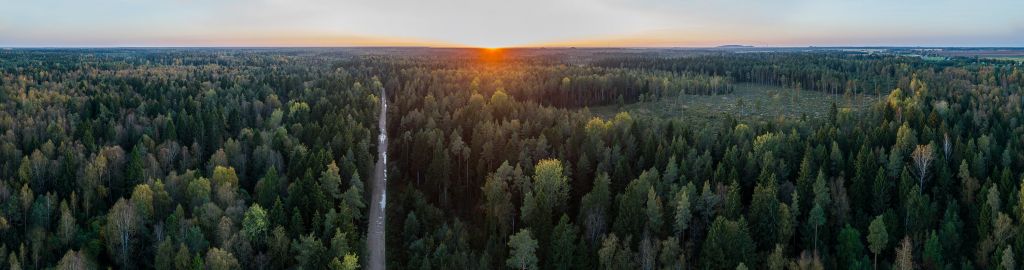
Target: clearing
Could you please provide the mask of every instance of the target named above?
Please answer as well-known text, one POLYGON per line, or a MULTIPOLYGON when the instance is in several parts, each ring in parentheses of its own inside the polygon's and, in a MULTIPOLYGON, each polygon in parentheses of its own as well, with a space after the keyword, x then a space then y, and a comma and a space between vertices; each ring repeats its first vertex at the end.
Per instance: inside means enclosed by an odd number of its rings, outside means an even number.
POLYGON ((875 103, 879 98, 873 95, 853 95, 849 97, 841 95, 831 95, 823 92, 803 90, 798 92, 788 88, 744 83, 735 85, 734 93, 722 95, 681 95, 677 97, 668 97, 657 101, 639 102, 622 106, 614 105, 594 107, 589 109, 596 117, 611 118, 616 114, 625 111, 634 116, 643 116, 669 118, 676 117, 690 120, 707 121, 730 116, 743 120, 768 120, 780 117, 792 118, 806 115, 810 118, 826 118, 829 108, 834 101, 840 109, 844 108, 861 109, 875 103))

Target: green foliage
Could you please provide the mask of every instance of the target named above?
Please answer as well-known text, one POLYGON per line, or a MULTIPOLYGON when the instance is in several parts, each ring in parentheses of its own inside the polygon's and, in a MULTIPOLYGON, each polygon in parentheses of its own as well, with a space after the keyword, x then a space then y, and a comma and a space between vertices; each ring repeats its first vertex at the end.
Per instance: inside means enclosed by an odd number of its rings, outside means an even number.
POLYGON ((759 248, 763 250, 768 250, 776 244, 777 239, 779 239, 779 204, 775 187, 775 181, 767 181, 756 184, 751 202, 748 216, 751 222, 751 233, 758 236, 756 239, 759 248))
POLYGON ((553 215, 558 211, 562 210, 566 207, 569 194, 568 178, 563 175, 563 166, 559 160, 548 159, 539 161, 536 165, 531 188, 525 195, 523 201, 522 212, 523 218, 530 227, 537 232, 538 238, 547 240, 551 231, 553 215))
POLYGON ((740 264, 749 264, 753 262, 755 251, 755 244, 750 234, 745 220, 732 221, 719 216, 711 225, 706 239, 701 249, 702 268, 709 269, 733 269, 740 264))
POLYGON ((632 257, 633 255, 628 247, 628 242, 630 242, 628 238, 622 241, 613 233, 605 237, 598 252, 598 254, 600 269, 605 269, 609 270, 616 269, 632 269, 636 267, 632 257))
POLYGON ((598 175, 594 182, 593 187, 589 192, 582 197, 580 205, 580 217, 577 221, 583 223, 585 238, 592 243, 597 242, 598 238, 605 233, 607 226, 610 213, 611 196, 609 188, 610 180, 607 174, 603 173, 598 175))
POLYGON ((550 250, 550 255, 545 258, 549 269, 561 269, 559 270, 574 269, 582 262, 578 262, 576 252, 580 249, 575 245, 577 244, 578 230, 575 225, 569 222, 568 216, 563 215, 554 229, 551 242, 552 246, 550 250))
MULTIPOLYGON (((484 208, 488 219, 488 227, 490 232, 502 237, 508 235, 513 217, 514 206, 511 201, 511 195, 507 179, 499 174, 491 174, 488 178, 482 188, 485 204, 484 208)), ((512 171, 507 162, 502 164, 502 168, 506 168, 507 171, 512 171)))
POLYGON ((851 266, 857 264, 861 258, 865 255, 860 232, 856 229, 847 224, 839 233, 837 240, 837 246, 836 250, 838 262, 841 265, 851 266))
POLYGON ((242 225, 242 231, 246 237, 256 245, 260 245, 265 242, 270 227, 270 223, 267 219, 266 211, 258 204, 253 204, 245 213, 242 225))
POLYGON ((538 246, 537 240, 534 239, 532 232, 528 229, 524 229, 510 236, 508 243, 510 251, 509 257, 506 261, 506 265, 510 268, 517 269, 538 269, 538 259, 536 253, 538 246))
POLYGON ((943 258, 943 253, 941 244, 937 234, 933 231, 928 239, 924 245, 923 258, 923 262, 926 267, 933 268, 942 268, 945 266, 943 258))
POLYGON ((295 259, 298 265, 299 266, 305 269, 313 269, 328 264, 328 257, 326 253, 326 248, 319 239, 318 239, 311 234, 310 235, 302 236, 297 240, 293 241, 291 249, 296 254, 295 259))
POLYGON ((873 219, 869 227, 869 233, 867 237, 870 251, 875 255, 875 263, 877 268, 877 256, 886 249, 890 237, 887 231, 886 225, 882 215, 879 215, 873 219))
POLYGON ((206 265, 205 269, 216 270, 228 270, 241 269, 238 260, 230 253, 226 251, 222 250, 218 248, 212 248, 207 251, 205 258, 206 265))
POLYGON ((625 191, 616 198, 618 206, 613 231, 619 235, 627 235, 639 236, 645 227, 647 217, 643 211, 637 211, 645 208, 648 196, 648 192, 651 188, 650 182, 646 181, 652 177, 648 175, 657 173, 648 171, 639 177, 630 182, 625 191))
POLYGON ((673 225, 674 231, 677 236, 683 235, 689 227, 690 221, 692 217, 692 198, 695 197, 695 189, 691 183, 679 190, 675 196, 675 210, 673 214, 674 220, 673 225))

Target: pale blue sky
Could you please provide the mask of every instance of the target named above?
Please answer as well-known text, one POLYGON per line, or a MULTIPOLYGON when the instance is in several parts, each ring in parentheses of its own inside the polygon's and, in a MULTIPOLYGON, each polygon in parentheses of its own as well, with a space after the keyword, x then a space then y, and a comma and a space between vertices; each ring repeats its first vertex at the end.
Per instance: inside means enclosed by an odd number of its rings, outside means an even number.
POLYGON ((486 47, 554 45, 593 46, 711 46, 725 44, 742 44, 773 46, 1024 46, 1024 0, 695 0, 332 0, 0 0, 0 46, 334 46, 423 45, 480 46, 486 47))

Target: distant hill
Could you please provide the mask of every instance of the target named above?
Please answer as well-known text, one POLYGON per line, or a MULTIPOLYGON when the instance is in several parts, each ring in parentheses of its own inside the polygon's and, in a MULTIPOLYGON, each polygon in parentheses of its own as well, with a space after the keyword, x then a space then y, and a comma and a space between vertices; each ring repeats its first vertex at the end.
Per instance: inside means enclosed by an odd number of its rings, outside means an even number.
POLYGON ((716 47, 719 48, 752 48, 755 46, 745 45, 738 45, 733 44, 729 45, 723 45, 716 47))

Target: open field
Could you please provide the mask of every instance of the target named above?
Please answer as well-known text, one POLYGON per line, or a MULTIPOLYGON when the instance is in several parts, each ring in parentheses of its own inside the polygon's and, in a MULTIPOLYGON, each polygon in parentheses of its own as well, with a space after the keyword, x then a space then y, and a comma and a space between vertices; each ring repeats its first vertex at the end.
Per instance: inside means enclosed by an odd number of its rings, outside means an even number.
POLYGON ((641 102, 629 104, 621 107, 616 105, 604 106, 589 108, 595 116, 610 118, 619 112, 626 111, 635 116, 672 117, 680 117, 692 120, 711 120, 730 115, 737 118, 750 120, 771 119, 778 117, 795 118, 804 115, 810 118, 825 118, 832 103, 835 102, 839 108, 851 107, 855 109, 863 108, 875 102, 878 98, 872 95, 855 95, 848 99, 841 95, 831 95, 822 92, 802 90, 797 93, 793 90, 780 87, 754 84, 737 84, 734 92, 726 95, 684 95, 674 98, 668 98, 651 102, 641 102))

